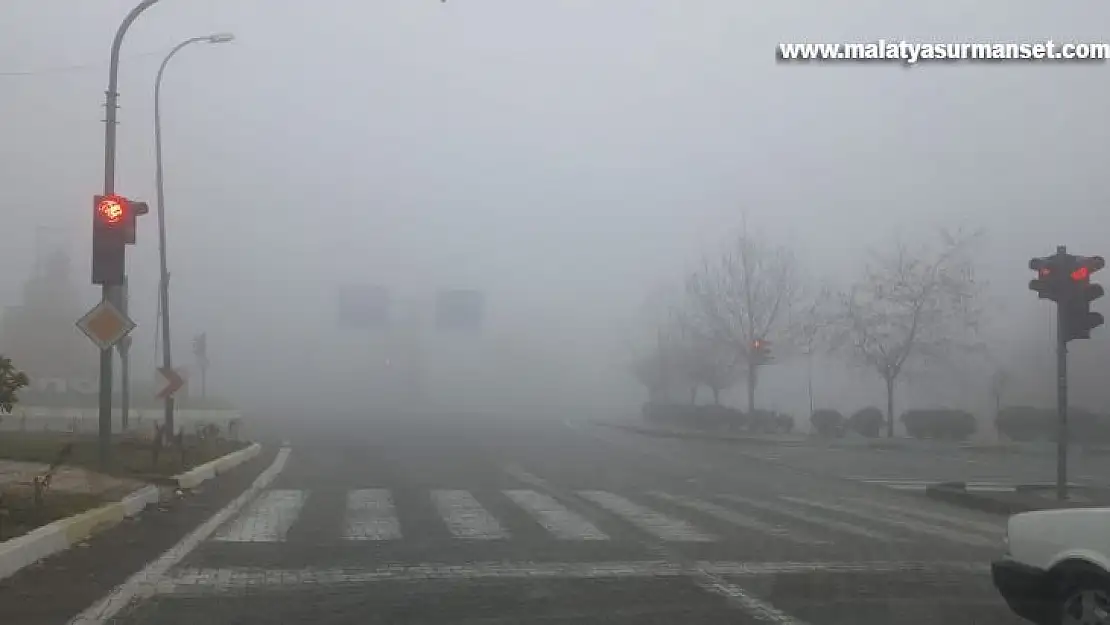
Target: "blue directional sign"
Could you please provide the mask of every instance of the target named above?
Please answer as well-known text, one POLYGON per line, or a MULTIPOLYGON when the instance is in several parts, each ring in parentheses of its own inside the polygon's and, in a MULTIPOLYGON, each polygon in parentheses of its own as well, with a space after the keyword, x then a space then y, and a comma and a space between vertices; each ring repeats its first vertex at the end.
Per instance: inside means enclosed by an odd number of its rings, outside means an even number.
POLYGON ((386 287, 376 285, 355 284, 339 287, 338 318, 341 326, 356 328, 377 328, 384 327, 389 324, 390 310, 390 293, 386 287))
POLYGON ((484 314, 485 300, 484 293, 474 290, 460 289, 442 291, 437 295, 436 308, 436 323, 437 329, 447 331, 478 331, 481 327, 484 314))

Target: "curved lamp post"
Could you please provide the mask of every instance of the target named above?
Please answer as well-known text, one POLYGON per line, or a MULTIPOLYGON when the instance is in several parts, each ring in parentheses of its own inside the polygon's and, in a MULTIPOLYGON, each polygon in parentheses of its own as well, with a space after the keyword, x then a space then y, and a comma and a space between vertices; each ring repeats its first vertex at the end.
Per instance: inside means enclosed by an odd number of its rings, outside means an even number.
MULTIPOLYGON (((162 366, 167 371, 172 370, 172 361, 168 288, 169 275, 167 267, 166 234, 165 219, 160 104, 161 86, 164 72, 169 62, 180 50, 194 43, 220 44, 234 41, 234 36, 229 33, 219 33, 206 36, 187 39, 178 44, 169 52, 160 65, 155 82, 154 118, 155 126, 157 215, 158 221, 160 272, 160 307, 162 316, 161 337, 163 350, 162 357, 162 366)), ((174 400, 171 393, 164 398, 164 432, 169 435, 174 433, 174 400)))

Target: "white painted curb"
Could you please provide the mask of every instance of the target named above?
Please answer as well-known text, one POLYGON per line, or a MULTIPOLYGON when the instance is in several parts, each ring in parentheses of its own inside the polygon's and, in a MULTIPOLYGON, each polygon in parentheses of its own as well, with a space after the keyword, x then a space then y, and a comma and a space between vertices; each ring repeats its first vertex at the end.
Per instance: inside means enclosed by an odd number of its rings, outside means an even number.
MULTIPOLYGON (((149 485, 138 490, 118 501, 39 527, 26 534, 0 543, 0 580, 8 577, 25 567, 56 553, 63 551, 97 533, 118 524, 125 518, 135 516, 149 505, 160 500, 160 491, 157 486, 149 485)), ((258 455, 262 445, 255 443, 249 446, 197 467, 173 478, 181 489, 192 488, 258 455)))
POLYGON ((148 505, 159 500, 161 491, 155 486, 147 486, 132 493, 123 499, 40 527, 26 534, 0 543, 0 579, 9 577, 21 569, 83 541, 92 535, 117 524, 125 518, 136 515, 148 505))
POLYGON ((194 468, 173 478, 180 489, 191 489, 253 458, 261 452, 261 444, 254 443, 249 446, 194 468))

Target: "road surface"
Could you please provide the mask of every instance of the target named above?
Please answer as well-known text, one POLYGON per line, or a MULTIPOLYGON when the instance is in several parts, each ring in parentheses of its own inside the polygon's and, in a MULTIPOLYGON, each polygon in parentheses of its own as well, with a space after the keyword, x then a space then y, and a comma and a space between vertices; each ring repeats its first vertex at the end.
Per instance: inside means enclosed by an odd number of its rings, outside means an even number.
POLYGON ((1002 519, 949 507, 910 494, 795 469, 775 462, 732 453, 706 454, 703 446, 652 438, 582 423, 510 421, 469 417, 358 422, 291 437, 291 450, 275 479, 254 498, 170 555, 154 563, 88 621, 124 625, 419 624, 663 624, 771 623, 781 625, 996 625, 1017 623, 991 586, 986 564, 1002 549, 1002 519))

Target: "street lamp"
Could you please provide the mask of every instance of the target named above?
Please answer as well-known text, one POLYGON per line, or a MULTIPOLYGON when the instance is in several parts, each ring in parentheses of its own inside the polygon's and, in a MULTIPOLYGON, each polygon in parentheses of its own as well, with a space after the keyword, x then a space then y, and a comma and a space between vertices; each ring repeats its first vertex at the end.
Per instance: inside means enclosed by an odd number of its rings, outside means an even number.
MULTIPOLYGON (((191 44, 198 43, 220 44, 234 41, 234 36, 229 33, 219 33, 211 35, 186 39, 174 47, 163 60, 157 73, 155 85, 154 119, 155 123, 156 173, 157 212, 159 236, 160 279, 160 307, 162 316, 161 337, 163 349, 162 358, 163 368, 167 373, 172 370, 172 363, 168 285, 169 276, 167 262, 162 150, 160 106, 161 85, 164 72, 169 61, 182 49, 191 44)), ((167 394, 164 400, 164 433, 168 435, 174 433, 174 400, 172 394, 167 394)))

